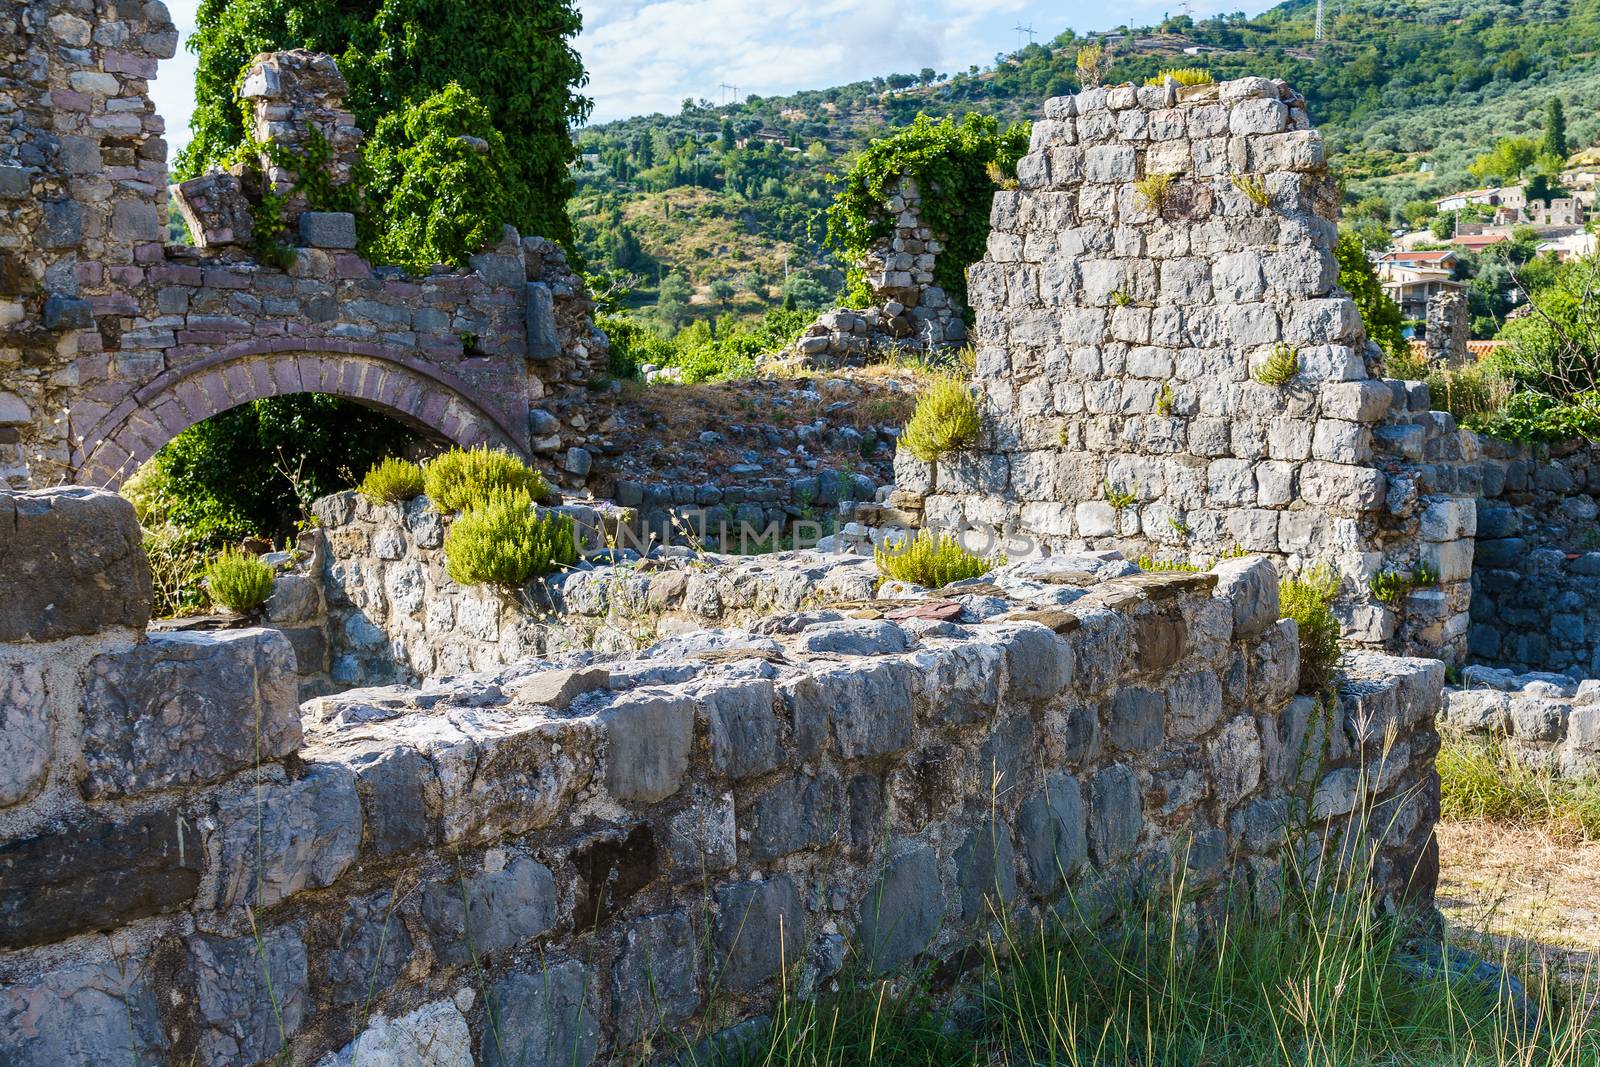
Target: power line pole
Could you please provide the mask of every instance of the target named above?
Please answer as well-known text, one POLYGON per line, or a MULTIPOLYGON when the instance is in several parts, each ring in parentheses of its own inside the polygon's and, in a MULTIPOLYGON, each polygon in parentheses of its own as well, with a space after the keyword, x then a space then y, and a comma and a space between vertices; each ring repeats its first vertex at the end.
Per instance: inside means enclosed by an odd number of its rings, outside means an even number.
POLYGON ((1324 0, 1317 0, 1315 16, 1314 42, 1321 42, 1324 38, 1324 0))
POLYGON ((1032 44, 1036 32, 1030 24, 1024 26, 1019 22, 1014 28, 1018 34, 1018 51, 1022 51, 1023 45, 1022 38, 1024 34, 1028 37, 1028 44, 1032 44))
POLYGON ((722 91, 722 103, 725 107, 728 102, 728 93, 731 91, 733 95, 733 102, 738 104, 738 98, 739 94, 737 86, 722 82, 719 87, 722 91))

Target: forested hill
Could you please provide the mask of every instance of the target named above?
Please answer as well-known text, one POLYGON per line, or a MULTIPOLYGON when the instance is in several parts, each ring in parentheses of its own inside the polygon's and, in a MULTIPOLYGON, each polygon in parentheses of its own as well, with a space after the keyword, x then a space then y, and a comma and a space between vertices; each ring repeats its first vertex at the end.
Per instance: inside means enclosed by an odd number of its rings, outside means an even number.
MULTIPOLYGON (((631 273, 638 305, 659 304, 669 326, 714 309, 758 310, 787 291, 804 304, 826 298, 839 279, 820 247, 822 212, 831 197, 830 180, 868 140, 925 112, 936 115, 978 112, 1007 120, 1032 117, 1048 96, 1077 91, 1076 51, 1088 41, 1069 32, 1002 57, 989 69, 892 73, 848 85, 717 106, 710 101, 685 101, 682 113, 631 118, 581 130, 584 162, 572 211, 590 267, 631 273)), ((1257 17, 1171 18, 1156 27, 1124 28, 1108 40, 1112 61, 1108 81, 1140 80, 1173 66, 1203 66, 1219 80, 1249 74, 1284 78, 1304 94, 1345 180, 1348 201, 1383 199, 1393 208, 1470 184, 1465 165, 1501 136, 1537 132, 1549 97, 1562 97, 1575 145, 1592 144, 1600 132, 1600 0, 1327 0, 1325 41, 1313 42, 1315 0, 1291 0, 1257 17)))

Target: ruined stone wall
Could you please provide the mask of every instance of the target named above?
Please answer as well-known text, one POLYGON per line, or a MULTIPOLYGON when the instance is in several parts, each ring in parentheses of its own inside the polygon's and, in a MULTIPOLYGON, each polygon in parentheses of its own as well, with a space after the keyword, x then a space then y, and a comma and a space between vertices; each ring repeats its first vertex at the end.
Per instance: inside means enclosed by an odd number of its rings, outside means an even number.
MULTIPOLYGON (((114 485, 182 428, 241 402, 289 392, 323 391, 367 403, 458 443, 490 442, 526 452, 537 435, 546 468, 568 488, 583 486, 590 469, 582 438, 567 417, 606 362, 606 339, 593 327, 591 303, 558 248, 511 232, 464 269, 409 279, 356 256, 354 219, 337 213, 307 212, 291 219, 292 265, 286 270, 251 259, 248 209, 235 175, 203 177, 184 201, 206 247, 166 245, 168 182, 163 124, 148 95, 160 59, 172 56, 178 37, 163 5, 32 0, 0 10, 0 279, 0 480, 18 484, 64 481, 114 485)), ((303 65, 263 56, 251 88, 262 134, 295 145, 311 126, 323 129, 336 151, 335 169, 346 176, 358 136, 339 107, 343 82, 329 57, 285 52, 303 65)))
POLYGON ((904 180, 884 208, 895 219, 891 234, 872 248, 862 266, 874 303, 864 310, 838 308, 825 313, 797 340, 794 351, 814 363, 825 366, 860 363, 898 349, 928 350, 962 343, 967 335, 966 310, 934 280, 934 270, 944 245, 922 219, 922 194, 914 181, 904 180))
POLYGON ((1592 779, 1600 770, 1600 680, 1590 679, 1580 682, 1558 675, 1537 672, 1519 675, 1510 670, 1474 666, 1466 669, 1461 686, 1447 688, 1441 710, 1440 728, 1482 743, 1499 745, 1531 765, 1576 779, 1592 779))
POLYGON ((1294 623, 1276 620, 1276 578, 1265 560, 1233 560, 1214 574, 1097 578, 1127 566, 1104 558, 1026 572, 984 617, 851 618, 827 611, 778 618, 766 634, 712 630, 669 641, 641 656, 576 655, 431 686, 354 691, 295 707, 292 648, 273 630, 147 636, 148 581, 130 508, 110 495, 80 489, 0 497, 12 541, 0 545, 0 714, 8 740, 0 771, 0 1060, 23 1067, 140 1062, 246 1067, 289 1053, 296 1063, 378 1062, 424 1045, 443 1063, 589 1065, 641 1048, 674 1051, 769 1010, 782 989, 804 994, 856 964, 879 973, 952 956, 1003 909, 1037 907, 1074 888, 1122 891, 1185 864, 1191 886, 1249 885, 1273 900, 1284 835, 1311 819, 1302 847, 1338 855, 1347 814, 1368 800, 1377 805, 1371 872, 1386 900, 1428 905, 1435 879, 1437 663, 1356 656, 1332 719, 1294 691, 1298 670, 1294 623))
POLYGON ((1581 678, 1600 677, 1600 459, 1593 444, 1576 441, 1550 446, 1532 446, 1482 438, 1483 497, 1479 502, 1469 651, 1473 661, 1523 671, 1554 671, 1581 678))
POLYGON ((979 446, 927 466, 903 451, 897 459, 897 506, 940 528, 969 526, 1018 532, 1042 550, 1090 547, 1212 558, 1235 547, 1276 556, 1292 570, 1325 560, 1344 576, 1341 610, 1350 641, 1458 659, 1465 649, 1472 549, 1470 448, 1447 415, 1431 411, 1423 387, 1373 379, 1360 313, 1337 283, 1334 185, 1301 98, 1280 82, 1252 78, 1205 86, 1096 89, 1048 101, 1018 172, 1020 189, 995 194, 988 255, 968 271, 985 426, 979 446), (1420 610, 1400 615, 1371 596, 1367 582, 1381 570, 1412 571, 1425 560, 1443 580, 1420 610), (1299 371, 1281 385, 1256 380, 1273 357, 1293 359, 1299 371))

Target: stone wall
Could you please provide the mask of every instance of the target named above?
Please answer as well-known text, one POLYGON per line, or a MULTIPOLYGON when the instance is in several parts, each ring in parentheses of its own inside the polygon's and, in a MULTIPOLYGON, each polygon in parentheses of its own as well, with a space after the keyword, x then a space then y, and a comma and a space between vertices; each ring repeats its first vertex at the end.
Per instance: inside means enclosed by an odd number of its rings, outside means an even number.
POLYGON ((1127 567, 1100 556, 1017 571, 982 619, 932 610, 891 618, 820 612, 775 618, 765 633, 706 631, 662 643, 641 656, 574 655, 415 689, 358 690, 295 707, 291 646, 275 631, 145 636, 142 570, 130 508, 107 494, 72 490, 5 498, 19 536, 0 576, 0 612, 54 582, 61 607, 38 632, 7 628, 0 649, 0 710, 8 740, 0 781, 0 1057, 21 1067, 156 1062, 242 1067, 289 1053, 296 1063, 376 1062, 429 1045, 436 1064, 590 1065, 652 1042, 668 1052, 769 1010, 782 989, 804 993, 855 965, 878 973, 951 957, 1002 910, 1039 908, 1072 887, 1120 892, 1186 865, 1190 885, 1254 887, 1270 906, 1287 828, 1308 825, 1301 847, 1338 857, 1349 813, 1370 801, 1383 836, 1361 853, 1390 905, 1429 905, 1436 875, 1434 729, 1443 669, 1435 662, 1355 656, 1332 719, 1294 692, 1298 669, 1294 623, 1277 620, 1276 577, 1265 560, 1233 560, 1213 574, 1100 577, 1127 567))
POLYGON ((966 337, 965 309, 933 279, 942 242, 922 219, 922 194, 913 180, 904 180, 884 208, 895 219, 891 234, 869 251, 863 270, 874 304, 863 310, 840 308, 825 313, 795 342, 794 351, 814 364, 825 366, 861 363, 899 349, 929 350, 962 343, 966 337))
POLYGON ((932 526, 1014 532, 1042 551, 1094 547, 1212 559, 1235 546, 1276 557, 1293 570, 1324 560, 1343 574, 1342 615, 1352 642, 1459 659, 1465 649, 1473 540, 1471 450, 1448 415, 1431 411, 1425 387, 1371 377, 1376 360, 1353 301, 1337 285, 1335 187, 1301 98, 1280 82, 1251 77, 1218 85, 1102 88, 1048 101, 1018 172, 1020 189, 995 194, 988 254, 968 271, 985 427, 979 446, 929 466, 901 451, 894 504, 932 526), (1368 581, 1382 570, 1414 572, 1423 562, 1437 570, 1443 583, 1402 614, 1370 595, 1368 581), (1299 372, 1278 386, 1257 379, 1273 356, 1294 359, 1299 372))
POLYGON ((1512 671, 1473 666, 1466 670, 1462 686, 1447 688, 1440 716, 1441 729, 1503 747, 1530 764, 1573 778, 1593 778, 1600 770, 1600 680, 1590 679, 1580 682, 1567 677, 1545 673, 1516 674, 1512 671))
POLYGON ((1593 444, 1578 442, 1536 447, 1482 438, 1484 498, 1479 502, 1470 653, 1473 661, 1523 671, 1554 671, 1577 677, 1600 677, 1600 524, 1600 455, 1593 444))
POLYGON ((1424 336, 1426 356, 1429 365, 1455 367, 1467 363, 1470 358, 1468 344, 1470 329, 1470 311, 1465 290, 1458 288, 1443 288, 1427 302, 1424 336))
MULTIPOLYGON (((582 443, 561 416, 586 402, 587 385, 606 365, 606 345, 581 284, 553 245, 510 232, 465 269, 409 279, 356 256, 353 218, 310 211, 291 218, 292 263, 286 270, 252 260, 247 191, 236 175, 212 175, 187 184, 181 200, 205 247, 166 245, 167 147, 148 90, 160 60, 172 56, 178 36, 162 3, 93 4, 80 0, 31 0, 0 11, 0 205, 8 224, 0 238, 0 480, 23 485, 69 480, 111 486, 187 425, 245 401, 289 392, 322 391, 361 401, 457 443, 493 442, 526 452, 538 430, 548 470, 567 487, 583 486, 589 466, 567 453, 582 443)), ((343 81, 331 59, 305 52, 261 56, 250 83, 259 134, 292 146, 318 127, 333 144, 337 177, 346 175, 359 135, 342 110, 343 81)))

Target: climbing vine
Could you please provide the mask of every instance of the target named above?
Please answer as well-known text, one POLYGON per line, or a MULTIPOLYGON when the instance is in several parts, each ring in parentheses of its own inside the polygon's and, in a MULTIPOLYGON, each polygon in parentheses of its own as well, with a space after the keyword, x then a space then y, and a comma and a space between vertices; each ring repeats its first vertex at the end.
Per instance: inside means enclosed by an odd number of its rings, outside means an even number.
POLYGON ((370 237, 371 227, 367 220, 363 194, 369 173, 363 163, 358 163, 351 183, 335 184, 331 169, 334 153, 331 145, 319 131, 310 129, 303 151, 269 141, 245 140, 227 159, 229 166, 244 168, 246 184, 259 189, 259 197, 252 202, 251 211, 257 259, 287 269, 294 257, 284 207, 297 196, 304 197, 308 211, 319 212, 348 212, 356 215, 360 237, 370 237), (275 167, 293 175, 290 189, 273 192, 261 162, 263 155, 275 167))
POLYGON ((947 116, 938 121, 920 113, 912 124, 870 144, 841 182, 843 186, 827 213, 826 244, 852 265, 849 281, 854 303, 869 299, 861 265, 872 244, 891 235, 895 220, 887 206, 902 179, 914 179, 922 195, 922 218, 944 246, 935 266, 935 281, 964 306, 966 302, 966 268, 983 256, 987 241, 992 197, 997 187, 1015 179, 1017 163, 1027 150, 1032 125, 1024 121, 1002 127, 995 118, 968 113, 959 123, 947 116))

